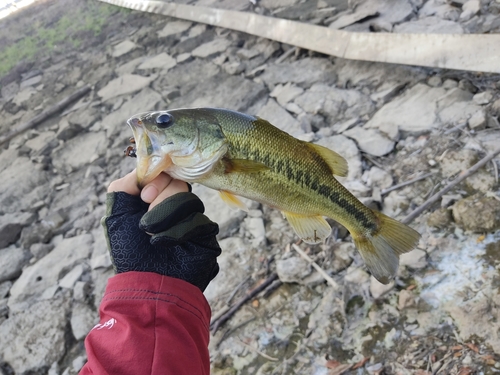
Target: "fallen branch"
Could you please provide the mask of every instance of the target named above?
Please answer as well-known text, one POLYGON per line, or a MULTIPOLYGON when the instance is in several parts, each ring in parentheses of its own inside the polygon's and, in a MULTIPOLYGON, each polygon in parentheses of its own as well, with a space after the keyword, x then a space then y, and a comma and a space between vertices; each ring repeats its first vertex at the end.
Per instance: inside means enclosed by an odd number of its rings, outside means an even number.
POLYGON ((261 284, 249 292, 243 297, 234 304, 226 313, 222 315, 216 320, 212 321, 211 325, 211 329, 214 334, 220 327, 223 324, 231 317, 248 301, 264 290, 274 282, 278 277, 277 273, 272 273, 268 278, 264 280, 261 284))
POLYGON ((0 145, 1 145, 27 130, 33 128, 53 115, 74 101, 79 99, 86 94, 91 91, 91 86, 84 86, 71 95, 64 99, 59 102, 52 107, 44 111, 29 121, 9 131, 4 135, 0 136, 0 145))
POLYGON ((473 166, 467 170, 461 173, 457 178, 431 197, 420 206, 413 211, 405 218, 401 222, 405 224, 409 224, 410 223, 423 212, 433 204, 437 202, 440 198, 454 187, 476 172, 485 165, 497 155, 500 154, 500 146, 490 154, 486 156, 473 166))
POLYGON ((340 288, 338 284, 316 263, 298 246, 296 244, 292 244, 292 247, 305 259, 314 267, 317 271, 333 288, 337 290, 340 288))
POLYGON ((252 351, 258 354, 264 358, 275 362, 279 360, 278 358, 272 357, 266 354, 241 340, 241 339, 238 338, 238 341, 242 344, 248 348, 252 351))
POLYGON ((428 173, 423 175, 399 184, 393 186, 389 188, 385 189, 381 191, 381 195, 385 195, 392 191, 405 187, 419 181, 427 178, 433 175, 435 173, 428 173))

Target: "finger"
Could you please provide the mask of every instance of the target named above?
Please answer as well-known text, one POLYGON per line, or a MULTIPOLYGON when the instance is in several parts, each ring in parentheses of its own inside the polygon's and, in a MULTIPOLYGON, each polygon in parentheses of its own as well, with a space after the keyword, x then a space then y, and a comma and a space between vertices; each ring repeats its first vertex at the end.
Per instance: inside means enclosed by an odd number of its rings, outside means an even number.
POLYGON ((152 202, 149 207, 148 212, 155 206, 167 198, 175 194, 182 192, 189 192, 188 184, 184 182, 179 180, 173 179, 168 186, 166 186, 156 198, 152 202))
POLYGON ((137 181, 136 170, 134 170, 121 178, 111 182, 108 188, 108 193, 113 192, 117 192, 121 191, 133 195, 139 195, 140 191, 137 185, 137 181))
POLYGON ((141 198, 144 202, 149 203, 153 202, 164 189, 168 187, 172 180, 172 177, 165 173, 161 173, 161 174, 148 184, 144 187, 141 193, 141 198))

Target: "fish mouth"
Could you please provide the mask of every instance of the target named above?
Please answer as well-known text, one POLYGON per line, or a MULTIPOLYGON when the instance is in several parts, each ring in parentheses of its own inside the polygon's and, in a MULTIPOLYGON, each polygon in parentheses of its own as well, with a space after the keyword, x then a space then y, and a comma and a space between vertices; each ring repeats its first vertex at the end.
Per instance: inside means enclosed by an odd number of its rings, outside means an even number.
POLYGON ((153 135, 148 133, 141 119, 145 114, 138 114, 129 119, 126 123, 130 126, 134 136, 136 147, 137 166, 136 170, 137 178, 137 186, 141 189, 148 184, 164 171, 172 165, 172 161, 170 157, 162 153, 159 140, 153 135))

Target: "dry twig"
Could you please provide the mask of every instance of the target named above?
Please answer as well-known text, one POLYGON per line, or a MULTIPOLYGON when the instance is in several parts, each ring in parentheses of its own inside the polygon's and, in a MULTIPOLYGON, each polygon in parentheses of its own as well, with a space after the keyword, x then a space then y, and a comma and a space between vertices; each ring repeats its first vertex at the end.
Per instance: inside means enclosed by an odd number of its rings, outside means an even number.
POLYGON ((298 246, 296 244, 292 244, 292 247, 305 259, 310 263, 333 288, 337 290, 340 289, 339 285, 316 263, 298 246))
POLYGON ((211 324, 211 328, 213 333, 214 333, 219 329, 221 325, 234 315, 236 311, 248 301, 264 290, 274 282, 278 277, 277 273, 273 273, 258 286, 249 292, 243 297, 239 300, 224 314, 220 316, 217 320, 213 320, 211 324))
POLYGON ((423 212, 433 204, 439 200, 443 195, 449 191, 454 187, 476 172, 482 167, 495 157, 496 155, 500 154, 500 146, 490 154, 486 156, 473 166, 459 175, 455 180, 450 183, 444 188, 432 196, 420 206, 410 213, 407 217, 402 220, 402 223, 406 224, 410 223, 423 212))
POLYGON ((427 178, 435 174, 431 172, 407 181, 393 186, 388 188, 381 191, 380 195, 385 195, 392 191, 402 188, 427 178))
POLYGON ((245 346, 256 353, 265 358, 271 361, 275 361, 274 362, 279 360, 278 358, 272 357, 262 352, 238 338, 238 341, 245 346))

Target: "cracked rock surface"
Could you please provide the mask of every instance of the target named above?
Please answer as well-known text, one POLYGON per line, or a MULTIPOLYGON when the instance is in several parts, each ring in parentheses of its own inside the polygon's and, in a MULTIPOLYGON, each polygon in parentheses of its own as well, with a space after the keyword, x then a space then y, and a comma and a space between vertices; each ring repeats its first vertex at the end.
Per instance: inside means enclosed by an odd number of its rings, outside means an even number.
MULTIPOLYGON (((26 34, 39 38, 36 56, 18 61, 0 77, 0 134, 29 120, 87 83, 94 88, 91 93, 31 130, 0 146, 0 374, 76 374, 86 361, 83 339, 99 318, 97 310, 107 280, 113 273, 99 219, 103 216, 107 184, 134 169, 134 160, 122 156, 131 133, 125 121, 132 115, 149 110, 203 106, 224 107, 260 116, 295 136, 333 149, 348 160, 349 175, 338 180, 368 206, 400 219, 500 144, 500 81, 498 75, 343 60, 300 49, 245 34, 152 14, 130 11, 92 1, 43 1, 0 21, 0 58, 26 34), (47 35, 55 35, 65 16, 74 21, 64 38, 48 44, 47 35), (426 174, 430 176, 403 187, 398 185, 426 174)), ((236 312, 210 339, 212 374, 404 374, 495 374, 500 372, 500 273, 500 199, 497 157, 463 183, 458 185, 411 224, 423 235, 417 250, 403 256, 396 280, 385 287, 370 276, 345 229, 331 220, 333 235, 322 245, 298 244, 338 285, 334 288, 291 246, 298 239, 278 211, 248 200, 249 212, 235 211, 223 205, 216 192, 196 184, 192 190, 205 202, 207 216, 220 224, 221 271, 205 292, 214 316, 276 272, 279 280, 236 312)), ((356 32, 433 33, 498 33, 500 29, 500 2, 491 0, 448 1, 442 0, 367 1, 327 0, 310 1, 288 0, 251 2, 242 0, 198 0, 185 3, 251 12, 356 32)))

